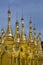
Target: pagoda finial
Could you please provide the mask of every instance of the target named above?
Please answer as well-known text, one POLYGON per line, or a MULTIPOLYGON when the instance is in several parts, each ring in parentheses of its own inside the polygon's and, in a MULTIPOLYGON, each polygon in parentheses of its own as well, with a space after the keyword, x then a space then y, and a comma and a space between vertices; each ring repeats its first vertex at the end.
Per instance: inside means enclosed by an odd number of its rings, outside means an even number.
POLYGON ((10 7, 8 7, 8 14, 11 14, 10 7))
POLYGON ((30 17, 29 28, 29 38, 32 39, 32 22, 31 18, 33 17, 30 17))
POLYGON ((29 21, 30 25, 29 23, 30 27, 30 31, 28 32, 32 33, 32 22, 31 18, 33 17, 30 17, 30 23, 29 21))
POLYGON ((14 37, 14 42, 18 42, 19 44, 20 40, 20 36, 19 29, 19 24, 17 19, 16 22, 16 27, 14 37))
POLYGON ((12 36, 12 33, 10 21, 11 17, 10 19, 11 15, 11 12, 9 7, 8 9, 8 22, 7 33, 8 36, 12 36))
POLYGON ((23 7, 22 9, 22 16, 21 20, 24 20, 23 13, 23 7))
POLYGON ((33 30, 35 31, 36 30, 35 23, 34 26, 33 30))
POLYGON ((30 25, 32 22, 32 17, 30 17, 30 25))
POLYGON ((22 18, 21 19, 22 25, 22 29, 21 38, 22 40, 26 40, 26 38, 24 28, 24 23, 23 12, 22 14, 22 18))
POLYGON ((34 29, 33 27, 34 33, 34 41, 36 41, 36 28, 34 23, 34 29))
POLYGON ((39 40, 41 40, 41 33, 39 31, 39 40))

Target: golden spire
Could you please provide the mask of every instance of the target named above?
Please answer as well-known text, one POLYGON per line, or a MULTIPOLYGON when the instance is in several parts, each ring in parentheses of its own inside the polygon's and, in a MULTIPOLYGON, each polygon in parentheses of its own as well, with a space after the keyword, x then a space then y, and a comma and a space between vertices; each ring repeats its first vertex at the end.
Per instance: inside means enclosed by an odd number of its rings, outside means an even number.
POLYGON ((37 43, 36 40, 37 42, 36 37, 36 28, 34 23, 34 29, 33 27, 34 33, 34 44, 37 45, 37 43))
POLYGON ((19 28, 19 24, 17 19, 16 22, 16 29, 14 37, 14 42, 20 42, 20 37, 19 28))
POLYGON ((21 36, 21 40, 26 40, 26 35, 24 29, 24 20, 23 15, 21 19, 22 25, 22 31, 21 36))
POLYGON ((7 34, 8 36, 12 36, 11 26, 10 21, 11 12, 10 11, 10 7, 8 10, 8 23, 7 34))
POLYGON ((26 40, 26 35, 24 29, 24 21, 23 12, 23 8, 22 10, 22 15, 21 22, 22 26, 21 35, 21 40, 24 40, 22 41, 26 40))
POLYGON ((41 41, 41 33, 39 33, 38 36, 38 41, 41 41))
POLYGON ((41 42, 41 33, 39 33, 39 39, 41 42))
POLYGON ((14 39, 12 35, 12 33, 10 21, 11 12, 10 11, 10 7, 8 10, 8 25, 6 34, 4 42, 4 46, 5 44, 10 52, 14 44, 14 39))
POLYGON ((22 34, 24 34, 24 18, 22 16, 21 20, 22 24, 22 34))
POLYGON ((38 46, 38 50, 39 54, 42 54, 42 50, 41 43, 41 33, 39 33, 38 36, 38 40, 37 44, 38 46))
POLYGON ((32 39, 32 21, 30 16, 30 20, 29 25, 30 25, 29 30, 29 38, 32 39))
POLYGON ((17 19, 16 21, 16 34, 20 33, 19 32, 19 24, 17 19))
POLYGON ((34 39, 36 39, 36 28, 34 23, 34 30, 33 28, 34 32, 34 39))
POLYGON ((18 16, 18 12, 16 12, 16 34, 20 33, 19 32, 19 27, 18 16))

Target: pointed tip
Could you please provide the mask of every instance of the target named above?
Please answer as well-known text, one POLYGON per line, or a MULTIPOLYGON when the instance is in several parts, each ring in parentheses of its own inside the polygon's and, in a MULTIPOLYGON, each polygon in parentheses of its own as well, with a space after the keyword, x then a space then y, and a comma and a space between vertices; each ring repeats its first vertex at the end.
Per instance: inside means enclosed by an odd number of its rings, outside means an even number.
POLYGON ((34 27, 33 30, 36 30, 36 27, 34 23, 34 27))
POLYGON ((16 25, 18 25, 18 9, 16 12, 16 25))
POLYGON ((23 7, 22 9, 22 15, 21 20, 24 20, 23 11, 23 7))
POLYGON ((8 11, 10 8, 10 3, 8 1, 8 11))
POLYGON ((22 17, 21 20, 24 20, 24 17, 22 17))
POLYGON ((40 31, 39 34, 40 35, 41 35, 40 31))
POLYGON ((18 27, 19 22, 18 24, 18 20, 16 20, 16 24, 18 27))
POLYGON ((10 8, 9 6, 8 9, 8 13, 11 13, 10 8))

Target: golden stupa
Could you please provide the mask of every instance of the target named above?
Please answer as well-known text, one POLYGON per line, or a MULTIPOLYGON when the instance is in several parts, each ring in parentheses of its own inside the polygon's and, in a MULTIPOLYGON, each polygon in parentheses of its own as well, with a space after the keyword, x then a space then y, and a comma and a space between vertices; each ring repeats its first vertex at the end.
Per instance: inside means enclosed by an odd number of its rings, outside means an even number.
POLYGON ((41 43, 41 34, 39 33, 37 37, 36 34, 36 29, 35 25, 33 31, 34 29, 34 36, 32 36, 32 21, 30 17, 29 28, 29 33, 27 38, 26 35, 24 28, 24 18, 22 15, 21 22, 22 26, 21 33, 19 31, 19 23, 17 19, 15 25, 16 25, 15 29, 15 33, 13 37, 11 26, 10 21, 11 17, 10 19, 11 15, 10 8, 8 10, 8 24, 6 34, 3 28, 1 31, 2 33, 1 32, 0 43, 0 65, 43 65, 43 53, 41 43))

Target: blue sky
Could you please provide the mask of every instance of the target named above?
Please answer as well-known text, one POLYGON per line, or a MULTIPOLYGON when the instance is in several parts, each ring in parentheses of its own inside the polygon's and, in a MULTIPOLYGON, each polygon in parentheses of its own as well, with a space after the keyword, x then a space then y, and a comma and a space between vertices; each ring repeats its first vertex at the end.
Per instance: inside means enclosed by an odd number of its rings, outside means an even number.
POLYGON ((15 25, 17 13, 18 13, 18 18, 20 29, 21 27, 21 20, 22 14, 22 10, 23 8, 23 13, 25 24, 25 31, 27 35, 29 32, 29 21, 31 16, 32 18, 32 23, 34 28, 34 23, 36 26, 37 36, 40 31, 41 33, 42 41, 43 39, 43 0, 0 0, 0 29, 3 28, 4 28, 5 31, 7 28, 8 15, 7 10, 8 12, 8 6, 10 6, 11 12, 11 24, 13 32, 14 34, 15 30, 15 25))

